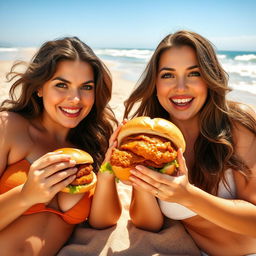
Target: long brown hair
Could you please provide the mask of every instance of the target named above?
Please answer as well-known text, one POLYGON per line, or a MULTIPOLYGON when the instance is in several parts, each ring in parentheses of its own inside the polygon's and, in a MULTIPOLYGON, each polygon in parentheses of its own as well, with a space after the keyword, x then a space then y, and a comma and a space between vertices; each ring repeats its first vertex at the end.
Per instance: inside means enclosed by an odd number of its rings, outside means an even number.
POLYGON ((156 90, 156 79, 158 72, 158 67, 160 58, 163 52, 173 47, 185 46, 189 46, 195 51, 202 76, 208 87, 208 96, 206 101, 199 114, 199 121, 200 133, 194 146, 195 158, 195 163, 189 173, 190 182, 210 193, 217 194, 219 180, 224 179, 224 170, 230 168, 238 170, 246 176, 250 171, 244 162, 234 153, 234 143, 232 137, 232 128, 235 122, 239 122, 256 135, 256 124, 255 119, 241 108, 239 103, 226 101, 226 93, 231 90, 228 86, 228 76, 221 66, 218 60, 213 47, 209 41, 196 33, 188 31, 179 31, 165 37, 157 47, 139 81, 136 88, 125 103, 125 112, 124 117, 127 118, 133 110, 132 117, 144 115, 149 116, 152 118, 159 117, 170 119, 169 113, 161 106, 158 100, 156 90), (134 112, 133 107, 135 103, 139 103, 139 106, 134 112))
POLYGON ((9 82, 15 80, 10 90, 10 99, 4 101, 0 107, 0 111, 9 111, 17 113, 28 119, 36 118, 42 114, 43 110, 43 105, 42 100, 37 94, 38 89, 53 76, 56 71, 59 62, 65 60, 79 60, 90 64, 93 68, 95 84, 95 102, 89 114, 80 122, 78 126, 70 130, 68 136, 68 140, 77 147, 85 150, 93 156, 94 160, 95 170, 97 170, 103 159, 108 146, 108 140, 113 130, 112 125, 117 122, 111 109, 108 104, 111 98, 112 86, 112 81, 110 73, 104 64, 94 53, 91 48, 76 37, 66 37, 66 38, 45 42, 32 59, 24 73, 16 72, 15 68, 24 62, 15 63, 7 77, 9 82), (15 94, 20 89, 20 93, 17 99, 15 94))

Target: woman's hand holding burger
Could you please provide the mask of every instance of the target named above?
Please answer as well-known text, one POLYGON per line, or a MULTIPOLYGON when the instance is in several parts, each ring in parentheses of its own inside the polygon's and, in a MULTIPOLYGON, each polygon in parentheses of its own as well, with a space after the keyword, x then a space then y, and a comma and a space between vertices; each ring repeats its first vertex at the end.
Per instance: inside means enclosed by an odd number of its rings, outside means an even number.
POLYGON ((71 160, 71 156, 59 153, 61 152, 51 152, 44 155, 31 164, 27 180, 23 186, 21 193, 23 197, 27 204, 31 206, 38 203, 46 203, 50 201, 55 195, 69 184, 74 180, 76 176, 77 168, 75 168, 76 162, 77 161, 71 160))
POLYGON ((105 155, 105 158, 98 172, 97 177, 97 184, 93 198, 91 208, 89 219, 89 222, 92 227, 100 229, 108 227, 114 225, 120 217, 122 209, 118 194, 115 180, 115 176, 113 172, 112 167, 110 163, 110 158, 114 149, 117 145, 117 137, 122 126, 125 121, 123 121, 115 130, 111 136, 109 140, 109 147, 105 155))
POLYGON ((172 176, 156 172, 149 169, 143 166, 137 166, 136 169, 131 170, 132 175, 129 178, 135 188, 140 191, 144 191, 149 193, 154 196, 155 196, 164 201, 180 203, 185 204, 184 200, 189 201, 189 193, 190 189, 193 185, 190 184, 188 178, 188 173, 186 163, 180 148, 178 151, 178 161, 179 165, 178 172, 176 176, 172 176))
MULTIPOLYGON (((113 153, 113 151, 117 146, 117 138, 120 131, 123 126, 127 121, 126 119, 120 123, 111 136, 109 140, 109 147, 105 155, 105 158, 100 169, 99 173, 101 173, 105 175, 106 176, 111 176, 111 177, 115 176, 114 171, 113 173, 112 167, 110 163, 110 160, 113 153)), ((131 184, 128 180, 124 181, 122 179, 120 180, 126 184, 132 185, 131 184)))

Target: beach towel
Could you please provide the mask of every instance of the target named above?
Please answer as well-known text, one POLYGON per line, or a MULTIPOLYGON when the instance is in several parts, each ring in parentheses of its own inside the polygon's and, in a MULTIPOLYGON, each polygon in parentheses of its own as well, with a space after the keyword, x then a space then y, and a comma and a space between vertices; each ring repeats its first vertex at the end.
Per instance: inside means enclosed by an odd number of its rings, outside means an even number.
POLYGON ((101 255, 99 256, 119 255, 123 256, 130 255, 152 255, 156 256, 177 255, 200 255, 200 252, 190 236, 186 231, 181 222, 168 219, 165 219, 165 223, 163 229, 157 233, 149 232, 136 228, 131 222, 129 216, 129 208, 131 193, 131 187, 119 182, 118 185, 118 191, 123 207, 122 214, 117 224, 110 228, 102 230, 91 229, 87 223, 79 224, 74 231, 73 234, 67 244, 59 251, 58 256, 90 256, 101 255))

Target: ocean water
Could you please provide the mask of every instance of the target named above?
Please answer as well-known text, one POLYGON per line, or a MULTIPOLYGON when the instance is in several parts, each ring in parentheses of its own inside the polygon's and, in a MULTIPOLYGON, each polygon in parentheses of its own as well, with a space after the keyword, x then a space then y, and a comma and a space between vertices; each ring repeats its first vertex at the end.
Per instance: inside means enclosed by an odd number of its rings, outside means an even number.
MULTIPOLYGON (((256 52, 234 51, 218 51, 217 55, 223 67, 229 75, 229 84, 233 89, 253 93, 251 94, 256 94, 256 52)), ((108 48, 106 49, 94 49, 95 53, 101 58, 115 63, 114 68, 122 72, 123 77, 135 83, 139 78, 145 68, 148 61, 153 53, 153 49, 122 49, 108 48)), ((36 48, 0 48, 0 60, 23 60, 28 61, 32 56, 36 50, 36 48)))

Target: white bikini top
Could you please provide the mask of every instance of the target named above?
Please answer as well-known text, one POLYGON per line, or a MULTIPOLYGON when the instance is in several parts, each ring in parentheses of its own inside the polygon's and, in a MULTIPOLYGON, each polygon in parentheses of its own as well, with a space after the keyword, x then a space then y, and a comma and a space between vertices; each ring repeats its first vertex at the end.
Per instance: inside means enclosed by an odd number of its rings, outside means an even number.
MULTIPOLYGON (((163 214, 167 217, 172 219, 179 220, 180 220, 192 217, 198 214, 194 212, 187 208, 182 205, 175 203, 163 201, 159 199, 158 198, 159 205, 163 214)), ((218 197, 226 198, 227 199, 231 199, 235 198, 236 193, 236 189, 232 170, 228 168, 225 172, 225 178, 227 182, 228 186, 224 184, 222 180, 219 184, 218 193, 218 197)))

